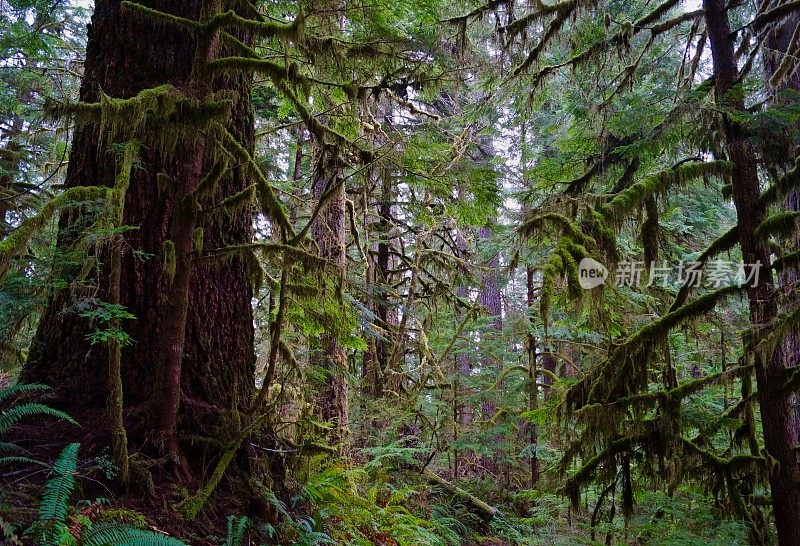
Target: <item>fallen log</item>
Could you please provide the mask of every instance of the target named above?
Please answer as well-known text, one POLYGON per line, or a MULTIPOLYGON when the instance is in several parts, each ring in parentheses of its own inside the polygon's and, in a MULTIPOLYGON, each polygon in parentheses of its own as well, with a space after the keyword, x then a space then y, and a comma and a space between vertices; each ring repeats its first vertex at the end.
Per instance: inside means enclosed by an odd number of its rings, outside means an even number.
POLYGON ((468 502, 474 508, 478 510, 485 519, 490 520, 500 511, 497 508, 493 507, 465 490, 457 486, 426 468, 423 471, 423 475, 431 482, 440 486, 450 493, 468 502))

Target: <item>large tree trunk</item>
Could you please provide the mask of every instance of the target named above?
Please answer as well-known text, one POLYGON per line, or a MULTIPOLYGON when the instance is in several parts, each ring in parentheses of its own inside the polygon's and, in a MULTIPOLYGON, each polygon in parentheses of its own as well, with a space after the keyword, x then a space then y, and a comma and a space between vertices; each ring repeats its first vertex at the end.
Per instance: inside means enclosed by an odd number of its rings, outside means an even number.
MULTIPOLYGON (((782 387, 786 374, 786 356, 781 346, 765 358, 755 354, 755 367, 762 421, 765 449, 778 463, 769 474, 773 506, 780 545, 800 545, 800 469, 795 451, 797 426, 794 412, 782 387)), ((759 205, 759 180, 757 172, 757 159, 742 127, 725 115, 723 123, 729 158, 733 164, 733 200, 737 211, 739 239, 744 263, 769 265, 769 253, 765 245, 754 237, 754 229, 764 220, 764 212, 759 205)), ((725 0, 703 0, 712 54, 717 101, 734 110, 745 111, 742 98, 733 97, 731 91, 738 81, 738 70, 725 0)), ((760 328, 768 327, 777 315, 777 300, 771 271, 761 266, 759 282, 750 284, 748 291, 751 323, 760 328)))
MULTIPOLYGON (((314 152, 314 171, 312 175, 312 190, 314 199, 318 203, 324 199, 321 210, 312 227, 312 235, 319 249, 320 255, 327 260, 325 276, 330 282, 326 282, 326 289, 338 291, 338 295, 328 293, 325 297, 341 297, 346 273, 345 184, 341 160, 335 153, 335 149, 315 143, 314 152)), ((329 440, 344 449, 348 436, 349 415, 348 408, 347 355, 334 332, 326 332, 320 338, 314 352, 314 363, 324 371, 325 376, 320 394, 316 400, 321 420, 333 422, 334 427, 330 434, 329 440)))
MULTIPOLYGON (((774 29, 770 29, 765 41, 765 68, 768 81, 777 72, 790 47, 792 37, 800 22, 800 13, 793 13, 774 29)), ((796 97, 782 92, 788 89, 800 92, 800 70, 796 69, 774 88, 770 90, 775 93, 774 102, 778 107, 795 106, 796 97)), ((782 272, 778 279, 790 306, 800 305, 800 298, 797 291, 800 287, 800 276, 796 270, 782 272)), ((800 365, 800 337, 796 331, 790 331, 783 342, 785 356, 789 359, 788 365, 792 367, 800 365)), ((790 150, 783 146, 774 146, 775 155, 783 161, 788 161, 797 156, 798 148, 791 149, 795 139, 787 138, 790 150)), ((788 194, 784 201, 785 210, 800 211, 800 191, 796 189, 788 194)), ((794 396, 798 425, 800 427, 800 397, 794 396)), ((792 238, 794 248, 800 248, 800 236, 796 235, 792 238)), ((800 125, 792 128, 794 132, 800 131, 800 125)), ((786 164, 784 168, 791 168, 793 164, 786 164)))
MULTIPOLYGON (((179 181, 208 171, 213 163, 205 145, 194 143, 179 144, 175 151, 142 147, 138 168, 134 169, 124 203, 124 224, 137 228, 124 234, 119 300, 137 319, 124 321, 123 327, 134 343, 123 349, 121 363, 126 407, 136 406, 146 414, 130 422, 134 438, 152 439, 158 432, 153 413, 164 400, 153 400, 156 371, 163 362, 163 340, 171 335, 181 337, 177 357, 180 367, 179 411, 175 425, 181 435, 210 435, 215 430, 229 430, 230 410, 248 408, 254 389, 254 359, 251 308, 252 290, 245 261, 237 257, 221 262, 199 260, 182 233, 176 232, 176 197, 157 185, 157 175, 161 172, 179 181), (165 241, 177 239, 185 278, 177 279, 186 290, 185 301, 166 301, 171 283, 165 270, 165 241), (182 324, 174 324, 170 306, 186 306, 179 314, 182 324)), ((100 90, 112 97, 129 98, 145 89, 168 83, 182 90, 190 89, 197 42, 187 33, 168 24, 154 23, 129 10, 122 10, 118 0, 98 0, 89 30, 86 63, 79 99, 85 102, 98 102, 100 90)), ((108 356, 104 346, 92 346, 86 337, 97 327, 79 316, 79 311, 92 307, 95 293, 74 287, 55 294, 41 320, 22 379, 52 384, 60 404, 78 416, 88 411, 105 409, 109 393, 104 380, 108 367, 108 356)), ((111 144, 98 138, 98 127, 90 124, 76 130, 65 184, 69 187, 92 184, 112 186, 118 168, 111 144)), ((228 128, 246 149, 253 149, 253 117, 250 101, 251 77, 241 75, 215 77, 210 89, 234 91, 236 96, 228 128)), ((251 211, 247 208, 204 220, 204 248, 208 250, 251 240, 251 211)), ((200 206, 213 204, 249 185, 248 177, 239 167, 226 174, 200 206)), ((198 0, 149 0, 141 4, 186 18, 198 19, 202 3, 198 0)), ((97 272, 98 299, 107 299, 110 265, 102 251, 97 272)), ((78 217, 62 217, 59 245, 69 246, 78 217)), ((204 450, 194 447, 189 458, 198 471, 204 450)), ((245 33, 236 33, 241 40, 252 41, 245 33)), ((222 1, 224 10, 238 3, 222 1)), ((75 273, 62 263, 65 273, 75 273)), ((187 182, 189 190, 197 180, 187 182)))

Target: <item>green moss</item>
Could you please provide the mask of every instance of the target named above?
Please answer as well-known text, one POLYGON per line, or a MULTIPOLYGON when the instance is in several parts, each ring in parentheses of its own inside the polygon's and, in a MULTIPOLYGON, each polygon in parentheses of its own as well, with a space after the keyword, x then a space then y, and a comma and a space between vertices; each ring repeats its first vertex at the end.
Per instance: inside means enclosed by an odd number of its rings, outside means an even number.
POLYGON ((666 193, 672 186, 683 184, 691 180, 703 177, 714 176, 728 177, 732 170, 732 163, 725 161, 713 161, 711 162, 698 162, 686 163, 676 168, 663 171, 647 177, 615 195, 608 203, 601 205, 598 209, 605 219, 618 225, 638 207, 642 206, 649 197, 666 193))
POLYGON ((778 88, 784 80, 792 75, 795 71, 797 59, 796 54, 800 40, 800 24, 795 29, 795 30, 784 50, 788 54, 784 54, 778 67, 770 78, 770 85, 774 88, 778 88))
POLYGON ((163 247, 164 251, 164 271, 167 276, 169 283, 173 283, 175 277, 177 260, 176 255, 176 248, 174 242, 171 240, 165 240, 163 247))
POLYGON ((246 166, 249 172, 255 179, 255 188, 262 212, 282 230, 285 236, 291 238, 294 234, 294 230, 282 204, 278 199, 274 189, 248 152, 236 139, 230 132, 222 128, 223 145, 230 154, 246 166))
POLYGON ((0 280, 4 279, 10 268, 12 259, 25 253, 28 245, 32 238, 38 234, 53 218, 57 211, 64 208, 79 206, 91 201, 95 201, 107 197, 111 189, 103 186, 93 186, 85 187, 81 186, 68 189, 46 203, 36 215, 27 219, 0 242, 0 280))
POLYGON ((187 97, 172 85, 166 84, 143 90, 133 97, 125 99, 111 97, 101 92, 99 103, 48 103, 46 110, 50 116, 73 118, 77 125, 98 124, 101 138, 108 142, 132 140, 136 138, 144 140, 164 154, 172 152, 179 143, 195 139, 197 132, 208 128, 214 121, 225 123, 229 116, 233 101, 223 93, 221 99, 214 96, 202 101, 187 97))
MULTIPOLYGON (((738 227, 735 226, 713 241, 698 257, 697 261, 704 265, 707 262, 723 252, 730 250, 738 243, 738 227)), ((680 288, 668 312, 672 312, 684 305, 692 289, 691 283, 687 281, 680 288)))
POLYGON ((771 236, 776 235, 785 238, 789 237, 797 231, 797 222, 800 217, 800 212, 792 211, 780 211, 769 216, 755 229, 754 233, 755 237, 763 241, 771 236))
POLYGON ((197 494, 184 500, 180 505, 180 510, 188 520, 193 520, 198 516, 212 494, 221 481, 227 468, 234 457, 236 449, 230 448, 223 453, 214 470, 208 482, 199 490, 197 494))
POLYGON ((193 235, 194 247, 195 251, 199 254, 201 254, 203 250, 204 240, 204 230, 201 226, 195 229, 193 235))
POLYGON ((118 522, 138 528, 144 529, 148 528, 148 523, 147 519, 142 513, 132 510, 121 508, 114 508, 110 509, 102 510, 98 516, 98 521, 107 522, 118 522))
POLYGON ((237 193, 226 198, 220 203, 219 207, 227 211, 231 212, 250 205, 253 201, 256 191, 256 185, 251 185, 237 193))
POLYGON ((219 182, 227 171, 228 162, 224 160, 215 162, 214 164, 198 185, 193 192, 198 200, 202 199, 214 192, 219 182))
POLYGON ((567 217, 561 214, 555 213, 544 213, 535 215, 524 222, 518 229, 518 233, 524 237, 532 237, 547 227, 551 227, 559 233, 578 241, 586 245, 592 246, 596 243, 592 238, 586 235, 580 227, 567 217))
POLYGON ((640 329, 612 351, 608 358, 568 391, 565 403, 568 409, 578 409, 590 403, 607 403, 640 391, 648 384, 647 369, 648 356, 671 329, 692 318, 711 311, 720 299, 742 292, 746 288, 733 285, 705 294, 656 320, 640 329))
POLYGON ((778 181, 767 189, 760 197, 759 204, 764 207, 775 204, 781 199, 790 194, 792 190, 800 187, 800 158, 798 158, 793 169, 784 174, 778 181))

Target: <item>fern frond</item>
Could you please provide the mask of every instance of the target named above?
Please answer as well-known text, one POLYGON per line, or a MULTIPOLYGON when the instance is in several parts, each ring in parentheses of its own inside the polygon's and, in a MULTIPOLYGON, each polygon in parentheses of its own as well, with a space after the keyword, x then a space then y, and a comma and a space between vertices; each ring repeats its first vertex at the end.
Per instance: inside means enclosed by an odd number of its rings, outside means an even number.
POLYGON ((49 469, 49 465, 43 462, 33 459, 29 457, 21 456, 7 456, 5 457, 0 457, 0 466, 11 464, 33 464, 43 466, 49 469))
POLYGON ((183 541, 152 531, 111 523, 101 523, 94 526, 84 535, 83 546, 188 546, 183 541))
POLYGON ((244 539, 244 533, 249 524, 249 519, 245 516, 238 518, 234 516, 229 516, 227 520, 227 536, 225 546, 241 546, 244 539))
POLYGON ((10 428, 23 419, 38 416, 42 417, 46 416, 68 421, 73 424, 78 425, 76 421, 67 414, 43 404, 37 403, 28 403, 12 407, 0 413, 0 435, 6 434, 10 428))
POLYGON ((0 404, 12 397, 33 392, 40 392, 50 390, 49 386, 42 384, 18 384, 6 388, 0 389, 0 404))
POLYGON ((54 476, 46 483, 40 505, 38 519, 39 523, 58 522, 63 522, 67 514, 68 502, 75 485, 75 479, 74 474, 77 467, 77 456, 80 445, 79 443, 71 443, 59 455, 54 464, 53 469, 54 476))
POLYGON ((18 452, 25 451, 22 447, 14 443, 8 442, 0 442, 0 453, 18 452))

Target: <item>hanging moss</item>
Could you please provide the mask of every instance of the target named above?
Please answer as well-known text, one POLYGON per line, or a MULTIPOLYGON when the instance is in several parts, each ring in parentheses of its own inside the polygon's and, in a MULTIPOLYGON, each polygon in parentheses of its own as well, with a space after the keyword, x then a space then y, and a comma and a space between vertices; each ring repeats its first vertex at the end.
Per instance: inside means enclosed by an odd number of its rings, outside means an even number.
POLYGON ((759 202, 760 206, 765 208, 770 205, 776 204, 780 200, 790 194, 792 190, 800 187, 800 157, 793 168, 778 179, 778 181, 767 189, 761 196, 759 202))
POLYGON ((778 67, 770 78, 770 85, 774 88, 779 87, 782 82, 792 76, 796 68, 797 53, 800 48, 800 25, 797 25, 788 43, 785 48, 785 52, 781 61, 778 67))
POLYGON ((728 177, 732 171, 732 163, 725 161, 713 161, 711 162, 695 162, 685 163, 676 168, 663 171, 646 178, 615 195, 609 202, 598 207, 598 211, 608 220, 618 224, 631 215, 634 210, 642 205, 649 197, 666 193, 673 185, 680 185, 697 178, 713 176, 728 177))
POLYGON ((798 250, 781 256, 774 261, 772 265, 773 269, 780 271, 784 271, 790 268, 797 269, 800 265, 800 250, 798 250))
POLYGON ((769 325, 760 330, 755 330, 750 332, 751 340, 757 343, 756 349, 761 352, 765 360, 769 360, 772 354, 787 335, 800 332, 800 306, 796 306, 775 318, 769 325))
POLYGON ((289 79, 296 84, 308 84, 305 80, 298 75, 297 70, 297 65, 284 65, 267 59, 244 57, 225 57, 208 62, 206 68, 209 74, 224 74, 236 71, 243 72, 252 72, 264 75, 275 81, 289 79), (290 77, 291 73, 295 77, 290 77))
MULTIPOLYGON (((700 255, 697 260, 703 266, 710 260, 722 253, 731 249, 738 243, 738 226, 735 226, 713 241, 700 255)), ((692 290, 691 284, 688 279, 680 288, 668 312, 672 312, 683 306, 692 290)))
POLYGON ((257 20, 243 17, 232 10, 220 13, 211 18, 205 26, 205 31, 211 35, 221 29, 233 27, 245 29, 260 37, 267 38, 298 39, 302 34, 305 23, 305 16, 302 9, 297 12, 295 20, 289 23, 282 23, 265 20, 257 20))
POLYGON ((551 226, 559 233, 578 241, 587 246, 594 246, 595 241, 584 233, 582 229, 567 217, 557 213, 546 213, 535 215, 526 220, 518 229, 518 233, 523 237, 533 237, 542 230, 549 226, 551 226))
POLYGON ((269 219, 277 224, 287 238, 294 237, 294 230, 282 204, 278 199, 275 191, 261 170, 249 154, 229 131, 223 127, 221 129, 223 144, 228 152, 240 162, 246 166, 248 171, 255 179, 255 186, 259 203, 262 211, 269 219))
POLYGON ((53 218, 57 211, 64 208, 78 206, 107 197, 111 189, 106 187, 98 186, 76 187, 68 189, 46 203, 36 215, 25 220, 7 236, 4 240, 0 241, 0 282, 4 279, 10 269, 12 259, 25 253, 29 243, 53 218))
POLYGON ((671 403, 677 403, 701 391, 711 385, 717 384, 743 374, 752 372, 752 365, 733 367, 723 371, 700 378, 690 380, 670 390, 661 390, 624 396, 606 403, 598 402, 585 405, 575 412, 575 416, 584 417, 593 412, 601 412, 605 414, 606 410, 613 408, 619 409, 626 413, 628 408, 632 408, 641 413, 647 408, 651 408, 657 404, 665 406, 671 403))
POLYGON ((776 235, 785 238, 792 236, 797 230, 797 220, 800 219, 800 212, 792 211, 780 211, 769 216, 755 229, 754 234, 757 239, 765 240, 771 236, 776 235))
POLYGON ((570 498, 574 510, 579 510, 580 502, 580 492, 583 487, 596 476, 596 469, 603 463, 613 464, 615 459, 618 454, 631 449, 631 446, 646 436, 644 434, 631 437, 623 437, 610 442, 608 446, 602 451, 593 457, 587 460, 578 470, 568 477, 561 490, 570 498))
POLYGON ((229 212, 235 211, 239 209, 251 205, 256 191, 256 186, 253 184, 238 192, 224 199, 218 206, 220 208, 229 212))
POLYGON ((663 337, 673 328, 689 319, 708 312, 713 309, 719 300, 742 291, 744 287, 733 285, 705 294, 643 327, 624 342, 616 347, 608 358, 568 391, 565 400, 567 409, 577 409, 594 402, 607 403, 640 391, 647 385, 647 369, 648 355, 663 337))
POLYGON ((195 189, 193 193, 198 201, 214 192, 219 182, 227 171, 228 165, 228 161, 222 160, 214 163, 214 164, 195 189))
POLYGON ((195 138, 198 130, 203 130, 214 122, 226 123, 233 103, 230 97, 221 98, 213 96, 203 101, 188 98, 172 85, 166 84, 142 90, 135 96, 127 99, 113 98, 101 92, 99 103, 62 103, 48 102, 45 106, 46 113, 52 117, 61 118, 66 117, 74 119, 77 125, 98 124, 101 138, 109 142, 118 141, 127 141, 137 138, 146 139, 165 155, 172 152, 178 144, 195 138))

